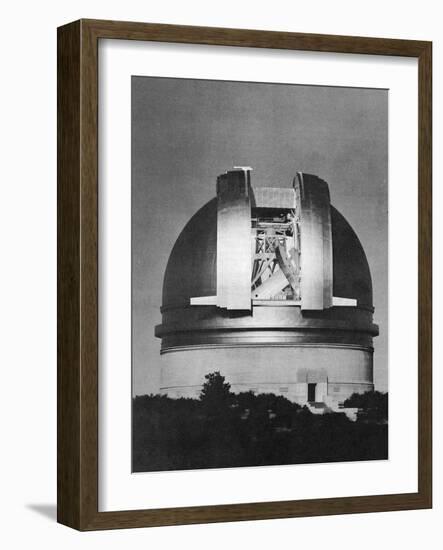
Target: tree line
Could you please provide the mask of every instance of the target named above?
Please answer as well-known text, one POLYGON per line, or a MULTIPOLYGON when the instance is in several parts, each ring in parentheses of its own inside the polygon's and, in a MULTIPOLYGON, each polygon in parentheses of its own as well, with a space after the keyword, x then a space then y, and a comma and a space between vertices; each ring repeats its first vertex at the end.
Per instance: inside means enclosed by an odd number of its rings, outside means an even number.
POLYGON ((133 471, 151 471, 274 465, 384 459, 388 458, 388 394, 375 391, 352 395, 343 406, 359 408, 356 422, 349 420, 343 412, 315 415, 307 408, 275 394, 255 394, 251 392, 233 393, 222 375, 216 372, 208 374, 198 399, 184 398, 174 399, 161 395, 136 396, 133 400, 133 471))

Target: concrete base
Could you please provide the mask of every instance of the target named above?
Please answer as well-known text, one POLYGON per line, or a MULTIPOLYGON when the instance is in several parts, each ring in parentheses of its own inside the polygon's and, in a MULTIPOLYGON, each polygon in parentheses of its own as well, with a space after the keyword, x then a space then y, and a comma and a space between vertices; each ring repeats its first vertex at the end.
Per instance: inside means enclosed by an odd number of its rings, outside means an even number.
POLYGON ((188 349, 167 353, 161 356, 161 385, 160 392, 174 398, 187 397, 198 398, 207 373, 219 371, 231 385, 231 391, 235 393, 250 391, 281 395, 294 402, 305 404, 311 401, 320 402, 341 403, 353 393, 362 393, 373 389, 373 373, 372 350, 368 348, 322 345, 311 346, 307 345, 293 347, 249 347, 188 349))

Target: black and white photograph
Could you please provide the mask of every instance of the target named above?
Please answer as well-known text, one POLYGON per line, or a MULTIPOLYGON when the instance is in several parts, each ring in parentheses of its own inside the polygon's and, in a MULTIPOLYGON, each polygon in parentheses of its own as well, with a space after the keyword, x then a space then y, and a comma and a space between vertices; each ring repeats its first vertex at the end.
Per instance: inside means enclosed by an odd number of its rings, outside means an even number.
POLYGON ((411 10, 405 3, 374 1, 364 9, 345 0, 296 3, 285 0, 261 5, 251 0, 146 2, 103 0, 35 3, 26 1, 4 4, 2 113, 4 181, 2 299, 2 532, 0 546, 6 549, 83 550, 134 548, 213 550, 267 550, 279 544, 341 550, 349 543, 361 550, 417 550, 441 539, 443 501, 438 469, 443 459, 443 402, 440 398, 443 318, 443 215, 443 186, 432 184, 443 176, 442 147, 441 101, 443 45, 438 3, 425 0, 411 10))
POLYGON ((132 466, 135 472, 375 460, 388 458, 388 90, 271 83, 220 81, 132 76, 132 371, 133 375, 132 466))

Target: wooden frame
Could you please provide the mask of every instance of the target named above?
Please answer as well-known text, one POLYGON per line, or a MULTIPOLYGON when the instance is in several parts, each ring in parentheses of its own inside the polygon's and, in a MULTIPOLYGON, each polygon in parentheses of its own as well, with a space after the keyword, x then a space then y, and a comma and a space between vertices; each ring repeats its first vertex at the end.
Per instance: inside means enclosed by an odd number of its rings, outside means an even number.
POLYGON ((428 508, 432 506, 432 411, 431 334, 432 310, 431 250, 432 88, 431 78, 432 48, 431 42, 306 34, 90 20, 80 20, 58 28, 58 522, 80 530, 123 528, 339 514, 428 508), (109 512, 98 512, 98 345, 97 280, 98 138, 97 134, 98 90, 98 40, 102 38, 201 44, 414 57, 418 58, 419 72, 419 358, 418 399, 419 406, 418 453, 418 493, 306 500, 109 512))

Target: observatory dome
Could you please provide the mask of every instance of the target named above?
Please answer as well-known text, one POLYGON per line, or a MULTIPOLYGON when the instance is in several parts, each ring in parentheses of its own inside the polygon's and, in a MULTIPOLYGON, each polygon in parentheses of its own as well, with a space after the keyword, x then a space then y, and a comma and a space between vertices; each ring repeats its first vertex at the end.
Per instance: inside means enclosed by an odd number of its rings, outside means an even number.
POLYGON ((329 187, 323 180, 308 174, 297 174, 291 188, 255 188, 251 186, 249 170, 233 169, 217 179, 217 196, 195 213, 177 238, 165 270, 161 311, 163 323, 156 327, 156 336, 162 339, 161 391, 173 397, 197 397, 208 372, 221 371, 234 391, 272 392, 301 403, 342 401, 354 391, 373 389, 372 341, 379 328, 372 323, 373 309, 371 274, 365 253, 357 235, 341 213, 330 204, 329 187))
MULTIPOLYGON (((198 296, 212 296, 216 294, 217 260, 217 199, 214 198, 201 208, 190 220, 180 234, 171 252, 164 277, 162 303, 163 309, 189 306, 191 297, 198 296)), ((373 305, 371 276, 365 252, 355 232, 345 218, 331 205, 331 222, 333 257, 333 292, 335 296, 345 296, 357 300, 358 307, 372 310, 373 305)))

